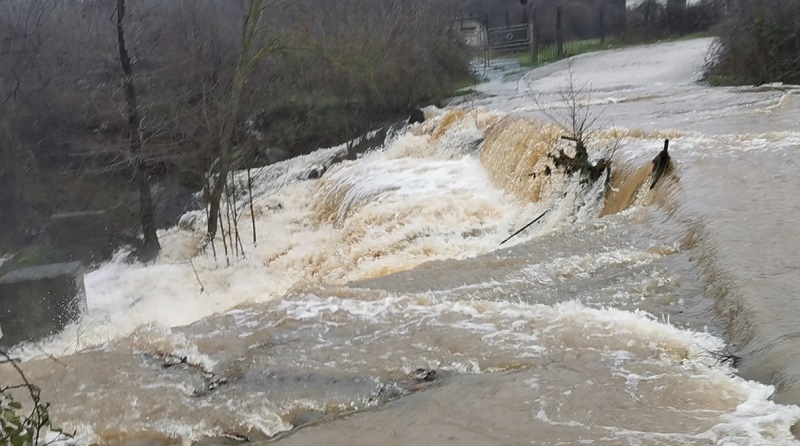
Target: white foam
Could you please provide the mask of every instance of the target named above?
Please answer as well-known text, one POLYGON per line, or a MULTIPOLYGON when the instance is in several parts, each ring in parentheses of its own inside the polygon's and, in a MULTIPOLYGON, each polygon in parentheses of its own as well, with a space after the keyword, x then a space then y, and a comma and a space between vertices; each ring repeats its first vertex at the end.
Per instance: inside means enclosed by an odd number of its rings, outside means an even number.
MULTIPOLYGON (((159 233, 163 249, 158 261, 147 265, 126 263, 124 251, 85 278, 89 314, 54 339, 41 345, 23 346, 19 353, 26 358, 37 357, 44 353, 61 355, 115 340, 134 332, 138 327, 150 325, 166 329, 187 324, 247 302, 260 302, 278 297, 295 284, 311 282, 344 282, 405 270, 426 261, 471 256, 494 250, 510 229, 529 219, 524 206, 494 187, 476 158, 451 151, 462 138, 434 140, 408 132, 395 136, 386 150, 334 166, 320 181, 288 181, 310 163, 319 163, 341 154, 342 148, 329 149, 278 165, 252 172, 258 244, 253 244, 249 208, 241 199, 239 233, 245 253, 237 258, 230 250, 226 259, 221 233, 215 238, 216 259, 210 249, 199 251, 204 235, 204 215, 196 213, 182 225, 159 233), (440 157, 397 156, 415 145, 440 157), (333 203, 334 220, 324 222, 326 199, 333 203)), ((452 131, 475 141, 478 130, 473 123, 460 123, 452 131)))

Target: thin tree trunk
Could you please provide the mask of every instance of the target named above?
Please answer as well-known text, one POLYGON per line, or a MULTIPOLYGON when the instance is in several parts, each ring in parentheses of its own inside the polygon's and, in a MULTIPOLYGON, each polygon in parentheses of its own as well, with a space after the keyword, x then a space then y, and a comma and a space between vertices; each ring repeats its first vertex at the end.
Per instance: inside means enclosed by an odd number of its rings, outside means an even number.
POLYGON ((210 197, 209 210, 209 215, 206 238, 207 242, 215 238, 217 227, 217 220, 219 219, 220 203, 230 169, 230 153, 232 142, 233 131, 236 126, 242 93, 246 84, 251 66, 250 54, 252 43, 261 14, 261 0, 250 0, 243 26, 242 47, 236 69, 230 97, 229 108, 223 121, 222 134, 220 139, 219 160, 217 174, 210 197))
POLYGON ((219 214, 219 219, 220 227, 222 238, 223 245, 226 258, 226 266, 230 266, 230 260, 228 248, 227 243, 225 236, 225 231, 224 224, 222 220, 222 216, 223 215, 219 214))
POLYGON ((233 256, 238 256, 238 252, 236 252, 236 245, 234 244, 233 233, 233 224, 231 220, 231 208, 232 208, 230 187, 227 184, 225 190, 226 216, 227 222, 229 243, 230 247, 230 251, 233 256))
POLYGON ((231 184, 232 206, 232 213, 234 229, 235 240, 237 243, 237 257, 240 252, 243 258, 245 257, 244 248, 238 230, 239 218, 239 214, 237 210, 236 201, 238 197, 236 187, 235 178, 231 178, 231 184))
POLYGON ((135 179, 140 195, 140 215, 147 258, 153 258, 161 249, 158 239, 154 219, 154 209, 149 181, 141 156, 142 142, 142 137, 140 129, 140 119, 136 93, 133 81, 133 72, 130 59, 126 47, 124 35, 125 0, 117 0, 117 36, 120 60, 125 75, 123 83, 127 108, 127 113, 129 132, 129 148, 135 171, 135 179))
POLYGON ((253 201, 252 181, 251 174, 251 170, 248 166, 247 173, 248 188, 249 198, 249 205, 251 217, 252 228, 253 238, 253 242, 254 246, 257 246, 257 234, 255 220, 253 201))

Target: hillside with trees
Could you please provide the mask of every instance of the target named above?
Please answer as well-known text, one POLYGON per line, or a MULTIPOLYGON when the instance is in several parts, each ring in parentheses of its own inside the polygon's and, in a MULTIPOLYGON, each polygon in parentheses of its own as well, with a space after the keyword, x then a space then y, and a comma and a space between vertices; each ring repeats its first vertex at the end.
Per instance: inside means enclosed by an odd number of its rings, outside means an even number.
POLYGON ((119 14, 119 2, 92 0, 0 0, 0 226, 5 245, 22 245, 35 238, 38 222, 56 212, 111 209, 116 233, 129 238, 139 233, 140 189, 152 187, 157 227, 172 225, 193 192, 204 189, 218 167, 225 138, 230 136, 229 168, 263 165, 353 138, 380 123, 446 97, 471 76, 467 68, 470 57, 452 27, 453 8, 450 1, 409 0, 405 1, 343 0, 300 1, 264 0, 259 5, 247 55, 243 50, 243 25, 253 2, 220 0, 126 0, 124 15, 119 14), (235 80, 237 65, 244 54, 249 59, 246 78, 235 80), (232 88, 241 80, 241 101, 231 102, 232 88))

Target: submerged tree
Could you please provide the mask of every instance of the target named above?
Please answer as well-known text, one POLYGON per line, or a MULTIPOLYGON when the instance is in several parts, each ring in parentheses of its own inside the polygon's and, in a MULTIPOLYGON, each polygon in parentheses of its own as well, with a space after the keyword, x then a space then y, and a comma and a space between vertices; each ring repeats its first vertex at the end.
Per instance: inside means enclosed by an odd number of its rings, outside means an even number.
MULTIPOLYGON (((312 52, 330 61, 316 46, 306 41, 298 45, 292 43, 293 33, 283 31, 271 34, 263 13, 267 7, 262 0, 249 0, 242 24, 241 48, 229 90, 227 101, 220 118, 220 130, 217 156, 213 166, 209 173, 212 178, 207 196, 208 202, 206 244, 213 242, 222 219, 220 212, 223 196, 227 196, 227 207, 230 214, 228 231, 231 250, 238 252, 240 243, 237 225, 236 199, 235 182, 229 177, 239 161, 233 151, 236 145, 235 130, 240 124, 242 97, 255 66, 273 54, 293 51, 312 52)), ((284 5, 282 0, 268 6, 284 5)))
POLYGON ((610 178, 611 159, 622 142, 622 138, 618 136, 611 144, 602 148, 598 158, 593 161, 589 153, 589 148, 600 132, 604 130, 604 126, 601 121, 604 110, 593 111, 591 107, 592 90, 588 83, 578 84, 573 67, 573 62, 571 58, 568 62, 568 78, 567 85, 559 92, 559 102, 564 106, 551 109, 542 104, 540 98, 534 99, 540 111, 544 115, 563 131, 560 139, 571 141, 575 144, 574 155, 568 154, 562 149, 548 155, 553 161, 555 167, 564 169, 567 174, 573 174, 578 173, 586 175, 591 181, 597 181, 605 172, 610 178))

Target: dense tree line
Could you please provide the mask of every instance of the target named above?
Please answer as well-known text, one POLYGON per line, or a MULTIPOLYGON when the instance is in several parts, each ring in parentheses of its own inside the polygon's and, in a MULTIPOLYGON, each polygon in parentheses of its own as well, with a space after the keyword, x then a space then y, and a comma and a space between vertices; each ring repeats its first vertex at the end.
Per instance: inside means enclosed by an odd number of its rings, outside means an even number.
POLYGON ((628 10, 626 23, 625 36, 628 40, 644 40, 677 36, 708 31, 722 19, 728 0, 700 0, 690 4, 685 0, 644 0, 628 10))
POLYGON ((226 132, 230 133, 231 156, 229 168, 268 163, 316 148, 341 142, 367 130, 376 123, 451 94, 457 84, 469 78, 468 55, 453 28, 453 2, 449 0, 265 0, 258 3, 249 64, 240 102, 233 104, 230 99, 238 62, 242 59, 243 28, 252 0, 127 0, 122 27, 131 73, 120 64, 121 47, 118 37, 119 2, 95 0, 0 0, 0 226, 3 234, 18 234, 42 217, 58 211, 115 208, 122 222, 135 222, 136 197, 134 180, 137 165, 160 187, 167 183, 195 191, 207 185, 220 159, 226 132), (137 127, 132 135, 127 101, 127 77, 136 94, 137 127))
POLYGON ((728 14, 717 30, 718 42, 709 72, 710 78, 716 82, 728 84, 760 84, 770 82, 780 82, 800 84, 800 3, 796 0, 739 0, 731 2, 728 14))

